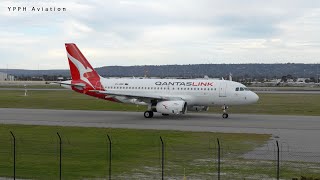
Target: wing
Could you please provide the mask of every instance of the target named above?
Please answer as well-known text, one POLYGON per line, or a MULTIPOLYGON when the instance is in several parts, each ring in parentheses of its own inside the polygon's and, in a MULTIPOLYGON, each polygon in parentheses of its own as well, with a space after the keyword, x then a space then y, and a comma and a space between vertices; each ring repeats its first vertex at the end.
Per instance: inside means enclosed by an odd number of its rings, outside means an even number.
POLYGON ((114 96, 123 96, 129 98, 134 98, 143 100, 147 99, 152 100, 183 100, 183 98, 175 96, 165 95, 167 96, 156 95, 148 94, 150 95, 145 95, 138 92, 122 92, 110 90, 106 91, 92 90, 89 91, 94 92, 107 95, 114 96))

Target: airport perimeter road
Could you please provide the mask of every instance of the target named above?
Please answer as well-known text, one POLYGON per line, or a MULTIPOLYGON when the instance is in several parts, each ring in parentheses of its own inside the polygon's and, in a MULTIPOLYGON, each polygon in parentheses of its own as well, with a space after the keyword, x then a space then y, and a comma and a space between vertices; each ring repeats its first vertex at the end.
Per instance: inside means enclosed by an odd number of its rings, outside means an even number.
POLYGON ((254 91, 255 93, 260 94, 320 94, 320 91, 298 91, 292 90, 294 91, 254 91))
POLYGON ((47 125, 68 126, 95 127, 127 128, 142 129, 178 130, 191 131, 204 131, 217 132, 242 133, 273 134, 273 139, 277 139, 282 143, 288 144, 290 149, 312 152, 320 152, 320 116, 292 116, 270 115, 258 115, 236 114, 230 114, 230 118, 224 120, 220 114, 193 113, 180 116, 163 116, 156 114, 154 118, 150 119, 145 119, 142 112, 87 111, 73 110, 54 110, 32 109, 18 109, 0 108, 0 123, 7 124, 47 125))

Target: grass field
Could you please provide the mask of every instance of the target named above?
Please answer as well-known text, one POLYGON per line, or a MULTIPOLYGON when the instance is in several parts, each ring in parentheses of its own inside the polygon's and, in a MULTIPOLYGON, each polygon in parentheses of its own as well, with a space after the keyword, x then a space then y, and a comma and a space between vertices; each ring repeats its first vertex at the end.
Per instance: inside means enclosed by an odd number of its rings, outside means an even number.
MULTIPOLYGON (((105 101, 70 91, 34 91, 30 90, 27 97, 24 97, 24 91, 0 91, 0 108, 29 108, 52 109, 68 109, 91 110, 101 110, 124 111, 145 111, 146 107, 142 106, 130 105, 105 101)), ((320 115, 320 95, 316 94, 259 94, 260 98, 259 102, 253 105, 239 106, 232 106, 228 109, 230 113, 242 113, 265 114, 310 115, 320 115)), ((208 112, 221 113, 220 107, 211 107, 208 112)))
MULTIPOLYGON (((27 89, 34 89, 32 88, 38 89, 42 89, 40 88, 47 89, 65 89, 59 85, 55 84, 45 84, 41 85, 27 84, 26 86, 27 89)), ((19 88, 24 89, 25 87, 23 84, 15 85, 7 84, 9 85, 0 85, 0 89, 3 88, 19 88)))
MULTIPOLYGON (((105 135, 110 134, 113 144, 112 149, 112 172, 114 179, 159 179, 161 175, 160 161, 161 157, 160 135, 164 139, 165 145, 165 171, 166 177, 170 177, 182 179, 185 170, 187 177, 202 177, 199 179, 211 179, 216 176, 212 173, 216 171, 216 167, 214 157, 216 157, 216 138, 220 138, 222 145, 231 149, 236 149, 240 155, 266 143, 269 139, 271 135, 243 134, 232 134, 201 132, 193 132, 146 130, 112 129, 94 128, 60 127, 34 126, 9 125, 0 125, 0 140, 1 144, 0 153, 0 177, 8 177, 12 176, 13 170, 13 165, 12 140, 9 131, 13 131, 16 137, 17 147, 17 160, 16 171, 17 177, 23 178, 40 179, 58 179, 59 175, 59 154, 57 132, 61 134, 63 142, 62 164, 63 174, 62 172, 63 179, 104 178, 108 176, 108 142, 105 135)), ((226 171, 230 171, 230 168, 226 169, 226 171)))

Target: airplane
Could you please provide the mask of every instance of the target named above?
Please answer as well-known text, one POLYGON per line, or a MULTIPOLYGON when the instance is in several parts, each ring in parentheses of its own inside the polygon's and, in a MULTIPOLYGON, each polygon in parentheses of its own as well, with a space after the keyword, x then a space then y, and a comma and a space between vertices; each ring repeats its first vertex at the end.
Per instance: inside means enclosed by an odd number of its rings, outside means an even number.
POLYGON ((65 46, 71 74, 72 80, 57 82, 62 86, 77 92, 105 100, 116 102, 147 106, 147 110, 143 113, 145 118, 152 118, 155 112, 160 113, 165 116, 175 114, 184 114, 188 111, 207 111, 210 106, 222 106, 223 111, 222 118, 228 118, 227 109, 229 105, 245 105, 255 103, 259 100, 259 96, 255 93, 251 91, 244 85, 237 82, 226 80, 202 79, 147 79, 121 78, 117 79, 113 78, 104 78, 99 75, 74 43, 66 43, 65 46))

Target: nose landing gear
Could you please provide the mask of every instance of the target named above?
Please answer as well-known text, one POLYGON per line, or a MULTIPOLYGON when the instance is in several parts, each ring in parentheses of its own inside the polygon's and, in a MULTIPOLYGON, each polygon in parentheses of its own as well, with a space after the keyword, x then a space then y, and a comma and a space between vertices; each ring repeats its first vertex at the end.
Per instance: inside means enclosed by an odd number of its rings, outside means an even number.
POLYGON ((228 113, 227 112, 228 106, 224 105, 222 107, 223 112, 222 117, 224 118, 228 118, 228 113))

